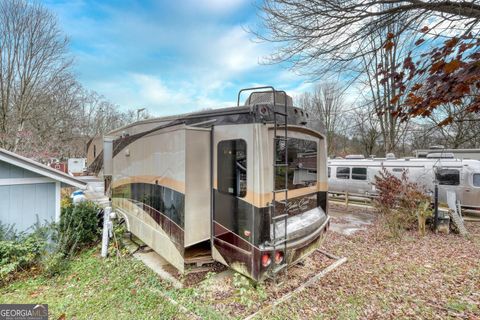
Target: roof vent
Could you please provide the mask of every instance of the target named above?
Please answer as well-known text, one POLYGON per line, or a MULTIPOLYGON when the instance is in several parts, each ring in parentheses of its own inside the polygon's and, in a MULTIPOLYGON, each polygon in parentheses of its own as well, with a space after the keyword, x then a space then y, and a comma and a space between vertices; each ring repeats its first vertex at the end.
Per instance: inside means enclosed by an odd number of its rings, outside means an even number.
MULTIPOLYGON (((245 102, 245 106, 249 106, 261 104, 273 104, 273 91, 265 91, 261 92, 252 92, 245 102)), ((278 105, 285 105, 285 96, 287 99, 287 106, 293 107, 293 102, 292 97, 286 95, 282 92, 275 92, 275 103, 278 105)))
POLYGON ((435 153, 429 153, 426 157, 426 158, 433 159, 454 159, 454 154, 452 153, 445 153, 437 152, 435 153))
POLYGON ((366 158, 362 155, 348 155, 344 158, 347 159, 364 159, 366 158))

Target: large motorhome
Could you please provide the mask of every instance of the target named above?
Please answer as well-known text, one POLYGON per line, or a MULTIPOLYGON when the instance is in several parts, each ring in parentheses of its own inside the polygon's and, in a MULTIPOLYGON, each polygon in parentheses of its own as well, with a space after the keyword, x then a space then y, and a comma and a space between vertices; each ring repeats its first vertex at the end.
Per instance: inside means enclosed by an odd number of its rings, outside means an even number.
POLYGON ((397 159, 393 158, 375 159, 359 159, 353 156, 349 159, 333 159, 328 161, 329 192, 333 193, 338 192, 348 192, 352 195, 376 195, 375 178, 381 170, 385 169, 399 177, 405 170, 410 180, 423 186, 428 193, 433 194, 435 180, 439 186, 439 201, 447 203, 447 190, 455 191, 457 199, 464 208, 480 208, 480 160, 464 160, 442 157, 397 159))
MULTIPOLYGON (((123 216, 130 231, 182 272, 191 257, 202 248, 208 247, 212 258, 257 281, 272 277, 318 248, 329 225, 327 210, 327 167, 326 142, 322 127, 303 110, 292 106, 292 99, 282 91, 277 91, 271 87, 262 87, 251 93, 243 106, 239 103, 242 92, 252 89, 241 89, 236 107, 204 111, 183 115, 143 120, 113 131, 108 134, 113 143, 111 194, 113 209, 123 216), (308 179, 302 179, 294 175, 295 169, 308 167, 308 179), (309 155, 307 167, 304 156, 309 155)), ((90 167, 91 171, 100 172, 103 160, 102 146, 97 138, 89 144, 90 154, 95 150, 96 157, 90 167)))

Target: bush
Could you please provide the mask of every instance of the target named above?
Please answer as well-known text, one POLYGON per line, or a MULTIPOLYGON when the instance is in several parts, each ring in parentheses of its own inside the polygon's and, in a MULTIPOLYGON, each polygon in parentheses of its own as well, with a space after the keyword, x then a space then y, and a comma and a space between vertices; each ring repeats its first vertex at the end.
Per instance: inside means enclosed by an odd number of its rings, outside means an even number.
POLYGON ((63 271, 66 270, 69 264, 69 260, 65 258, 65 254, 57 251, 49 252, 43 257, 41 263, 43 272, 46 277, 51 277, 55 276, 59 274, 63 271))
POLYGON ((79 250, 93 243, 99 239, 100 231, 98 224, 97 212, 99 208, 93 202, 83 202, 74 206, 70 201, 62 203, 62 210, 59 225, 47 224, 41 227, 38 222, 34 227, 34 232, 30 234, 16 232, 13 226, 4 225, 0 223, 0 284, 4 284, 18 272, 36 266, 42 268, 46 276, 53 276, 64 270, 68 265, 68 259, 79 250))
POLYGON ((14 225, 7 225, 0 222, 0 241, 5 241, 18 239, 19 235, 16 231, 14 225))
POLYGON ((16 272, 29 268, 39 263, 40 259, 44 253, 47 246, 47 240, 45 236, 46 233, 44 229, 48 227, 42 227, 42 231, 38 229, 31 234, 27 235, 23 233, 17 235, 14 231, 10 233, 15 235, 11 238, 0 241, 0 283, 4 283, 14 276, 16 272))
POLYGON ((405 170, 399 178, 383 168, 379 176, 375 176, 375 185, 378 191, 378 196, 375 201, 375 206, 382 217, 391 235, 396 238, 400 238, 404 230, 410 229, 414 226, 415 222, 418 222, 420 234, 424 234, 425 230, 425 219, 431 214, 430 205, 430 198, 426 195, 424 190, 417 184, 410 181, 405 170))
POLYGON ((58 226, 58 251, 62 253, 66 256, 71 256, 77 251, 97 241, 101 233, 98 223, 97 212, 99 211, 99 207, 91 201, 86 201, 75 205, 68 203, 62 207, 60 222, 58 226))

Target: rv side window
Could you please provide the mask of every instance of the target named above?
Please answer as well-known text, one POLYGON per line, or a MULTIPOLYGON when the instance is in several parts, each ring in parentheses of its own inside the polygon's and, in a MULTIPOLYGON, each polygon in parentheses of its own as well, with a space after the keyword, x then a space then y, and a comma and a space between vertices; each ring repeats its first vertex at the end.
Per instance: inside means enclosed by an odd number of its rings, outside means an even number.
POLYGON ((367 180, 367 168, 352 168, 352 179, 355 180, 367 180))
POLYGON ((331 167, 328 167, 328 178, 330 178, 331 174, 331 167))
POLYGON ((350 177, 350 168, 348 167, 337 167, 336 173, 336 177, 339 179, 349 179, 350 177))
POLYGON ((476 173, 477 174, 473 174, 473 185, 476 187, 480 187, 480 174, 476 173))
POLYGON ((438 180, 440 185, 459 185, 460 181, 460 177, 459 170, 453 169, 438 169, 436 173, 436 179, 438 180))
POLYGON ((218 191, 224 193, 240 197, 245 197, 247 186, 247 150, 246 141, 239 139, 234 140, 228 140, 219 142, 218 147, 217 165, 218 169, 217 171, 218 191))

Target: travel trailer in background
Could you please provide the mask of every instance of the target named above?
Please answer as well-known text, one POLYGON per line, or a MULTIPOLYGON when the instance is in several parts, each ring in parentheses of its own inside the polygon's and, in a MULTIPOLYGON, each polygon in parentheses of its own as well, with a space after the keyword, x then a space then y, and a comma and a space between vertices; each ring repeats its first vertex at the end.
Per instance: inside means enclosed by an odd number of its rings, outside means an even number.
POLYGON ((480 208, 480 160, 461 160, 433 154, 428 158, 415 158, 395 159, 394 157, 367 159, 360 157, 351 156, 344 159, 333 159, 328 161, 329 192, 333 193, 337 192, 342 193, 347 192, 351 195, 376 195, 376 190, 374 184, 376 175, 384 168, 399 177, 405 170, 410 180, 423 186, 427 192, 433 193, 435 179, 439 183, 439 201, 447 203, 447 190, 454 191, 457 199, 464 208, 480 208))
POLYGON ((429 149, 419 149, 414 151, 415 158, 432 158, 440 156, 444 158, 448 156, 452 158, 464 160, 470 159, 475 160, 480 160, 480 149, 447 149, 442 146, 433 146, 429 149))
POLYGON ((67 169, 68 167, 68 173, 69 173, 75 176, 81 175, 85 172, 86 168, 86 159, 84 158, 69 158, 68 160, 68 164, 67 169))
POLYGON ((273 277, 320 246, 329 225, 327 210, 327 167, 326 142, 322 127, 301 109, 292 106, 292 100, 285 92, 269 87, 240 90, 236 107, 204 111, 188 114, 139 121, 109 133, 106 142, 107 149, 103 150, 98 138, 89 143, 90 171, 97 173, 101 171, 105 152, 105 176, 111 174, 110 187, 113 207, 125 220, 129 230, 181 271, 201 252, 207 250, 212 258, 257 281, 273 277), (252 91, 244 105, 240 106, 241 94, 245 91, 252 91))

